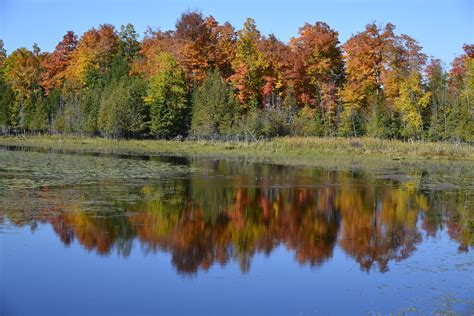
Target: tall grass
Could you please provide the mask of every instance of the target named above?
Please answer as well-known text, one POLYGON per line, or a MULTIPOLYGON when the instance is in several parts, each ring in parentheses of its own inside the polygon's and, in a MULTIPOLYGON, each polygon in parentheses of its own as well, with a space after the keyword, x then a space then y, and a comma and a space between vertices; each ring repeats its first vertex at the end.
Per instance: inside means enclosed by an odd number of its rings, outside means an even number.
POLYGON ((265 157, 272 158, 300 158, 309 159, 327 157, 349 157, 363 159, 412 159, 465 160, 474 160, 474 146, 468 144, 458 143, 428 142, 406 142, 395 140, 385 140, 373 138, 329 138, 307 137, 288 137, 276 138, 267 141, 253 142, 184 141, 146 140, 122 140, 86 137, 54 135, 56 136, 0 137, 0 145, 16 145, 60 149, 92 151, 112 151, 147 154, 168 153, 195 155, 223 155, 265 157))

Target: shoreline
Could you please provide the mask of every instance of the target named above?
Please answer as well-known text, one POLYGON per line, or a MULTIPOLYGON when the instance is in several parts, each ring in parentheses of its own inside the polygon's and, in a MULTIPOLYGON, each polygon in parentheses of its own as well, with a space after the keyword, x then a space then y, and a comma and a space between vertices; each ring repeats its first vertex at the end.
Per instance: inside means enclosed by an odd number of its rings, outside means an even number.
POLYGON ((15 146, 73 152, 106 153, 137 155, 171 155, 228 159, 243 158, 250 160, 265 161, 290 165, 349 164, 360 164, 364 165, 377 164, 412 163, 416 164, 433 163, 474 163, 474 146, 466 144, 419 142, 408 143, 395 140, 386 140, 370 138, 345 138, 285 137, 252 143, 242 142, 194 141, 115 139, 84 137, 66 135, 56 135, 52 136, 0 136, 0 146, 15 146))

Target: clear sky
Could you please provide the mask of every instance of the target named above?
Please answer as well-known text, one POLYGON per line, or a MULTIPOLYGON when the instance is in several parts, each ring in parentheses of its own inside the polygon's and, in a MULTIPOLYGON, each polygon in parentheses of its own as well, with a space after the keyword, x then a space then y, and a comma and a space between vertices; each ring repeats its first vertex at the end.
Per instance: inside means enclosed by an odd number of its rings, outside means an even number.
POLYGON ((448 63, 457 55, 461 53, 463 43, 474 43, 474 0, 364 0, 360 1, 340 0, 287 0, 283 1, 277 0, 200 0, 68 0, 0 0, 0 38, 4 40, 8 52, 23 46, 30 48, 35 41, 43 50, 51 51, 68 29, 80 34, 90 28, 105 23, 111 23, 118 27, 129 22, 133 23, 139 33, 143 33, 148 26, 165 30, 173 29, 177 18, 185 10, 200 10, 205 15, 212 15, 220 22, 229 21, 239 30, 247 17, 254 17, 262 34, 274 33, 280 39, 286 41, 297 34, 298 28, 306 22, 324 21, 339 32, 341 42, 363 29, 366 24, 375 21, 380 24, 391 22, 395 24, 397 33, 406 33, 419 41, 428 55, 437 57, 448 63))

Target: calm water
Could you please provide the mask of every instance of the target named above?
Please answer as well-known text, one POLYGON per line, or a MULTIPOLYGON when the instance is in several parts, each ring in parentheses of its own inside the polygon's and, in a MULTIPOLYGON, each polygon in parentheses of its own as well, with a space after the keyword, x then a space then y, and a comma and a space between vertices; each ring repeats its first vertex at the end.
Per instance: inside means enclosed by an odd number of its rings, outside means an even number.
POLYGON ((367 168, 292 167, 241 160, 218 160, 163 156, 151 157, 43 152, 2 147, 0 151, 0 315, 133 314, 266 314, 270 315, 321 314, 380 314, 398 313, 419 314, 447 313, 474 314, 474 165, 466 163, 411 165, 407 163, 394 163, 367 168))

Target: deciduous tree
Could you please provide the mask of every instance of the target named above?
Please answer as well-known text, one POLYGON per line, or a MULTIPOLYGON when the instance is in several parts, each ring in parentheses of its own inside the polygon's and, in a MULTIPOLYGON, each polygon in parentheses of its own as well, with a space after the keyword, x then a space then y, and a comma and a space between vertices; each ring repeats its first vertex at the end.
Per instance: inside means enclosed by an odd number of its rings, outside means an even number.
POLYGON ((261 103, 261 93, 265 83, 265 77, 268 65, 263 54, 259 49, 259 44, 261 36, 253 19, 248 18, 245 22, 242 30, 239 31, 236 46, 236 54, 232 64, 233 69, 235 73, 229 78, 236 89, 236 95, 242 109, 247 111, 253 107, 258 107, 261 103))
POLYGON ((178 136, 185 136, 189 123, 189 112, 188 99, 183 72, 174 58, 168 53, 163 52, 158 54, 157 58, 158 72, 149 79, 149 86, 145 100, 150 107, 151 121, 150 129, 152 134, 161 138, 168 138, 178 136))
POLYGON ((77 42, 77 37, 71 30, 64 35, 62 40, 56 45, 55 50, 51 54, 47 55, 43 62, 44 72, 42 77, 41 84, 45 90, 47 95, 52 89, 61 89, 64 82, 67 67, 69 66, 71 59, 71 53, 76 49, 78 41, 77 42))
POLYGON ((4 73, 7 81, 15 95, 15 99, 9 110, 11 127, 16 128, 27 128, 35 112, 35 108, 34 97, 38 97, 41 92, 40 82, 42 73, 41 61, 43 57, 38 48, 35 44, 32 51, 25 48, 19 48, 10 54, 5 61, 4 73))

